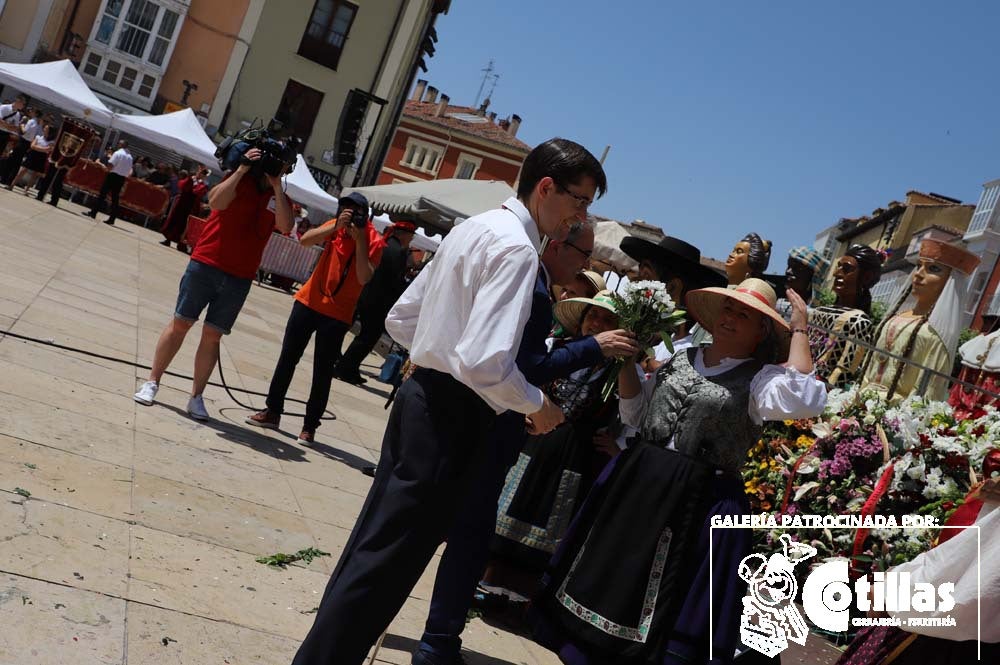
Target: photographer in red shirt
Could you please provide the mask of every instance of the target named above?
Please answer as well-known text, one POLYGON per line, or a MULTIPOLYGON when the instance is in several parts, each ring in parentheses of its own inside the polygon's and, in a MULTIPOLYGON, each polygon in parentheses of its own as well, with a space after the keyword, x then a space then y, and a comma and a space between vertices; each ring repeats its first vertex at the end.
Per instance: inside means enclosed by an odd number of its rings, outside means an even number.
POLYGON ((277 430, 283 410, 285 398, 297 364, 314 332, 316 337, 312 383, 303 426, 297 443, 308 446, 313 444, 316 429, 326 408, 335 366, 340 357, 343 340, 353 321, 354 311, 363 287, 372 278, 386 244, 371 222, 367 198, 356 192, 340 199, 337 217, 302 235, 300 244, 307 246, 325 242, 324 251, 310 278, 297 294, 286 326, 281 353, 271 381, 265 410, 247 417, 247 424, 277 430))
POLYGON ((243 155, 238 167, 208 193, 211 213, 181 281, 174 316, 162 333, 157 344, 149 378, 134 396, 136 403, 153 405, 161 377, 180 348, 188 332, 207 307, 207 311, 195 362, 193 387, 186 411, 195 420, 207 420, 209 416, 205 408, 202 394, 219 357, 219 346, 223 335, 229 334, 247 296, 261 260, 264 249, 274 229, 286 233, 292 228, 293 218, 291 203, 282 190, 281 176, 268 175, 262 171, 255 175, 253 166, 263 155, 257 148, 251 148, 243 155))

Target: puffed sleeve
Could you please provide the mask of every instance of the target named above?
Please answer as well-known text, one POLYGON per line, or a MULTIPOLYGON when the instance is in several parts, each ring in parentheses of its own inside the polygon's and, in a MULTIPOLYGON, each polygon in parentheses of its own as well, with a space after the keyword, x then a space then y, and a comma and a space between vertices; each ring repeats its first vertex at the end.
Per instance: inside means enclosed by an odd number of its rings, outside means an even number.
POLYGON ((794 368, 775 365, 765 365, 756 375, 751 383, 751 398, 748 411, 752 419, 759 424, 766 420, 800 419, 814 417, 821 414, 826 405, 827 393, 825 385, 814 377, 812 373, 804 374, 794 368))
MULTIPOLYGON (((632 398, 627 399, 619 398, 619 407, 622 423, 638 429, 641 425, 646 412, 651 401, 656 382, 655 374, 647 375, 637 363, 633 366, 639 377, 641 390, 639 394, 632 398)), ((624 367, 621 371, 629 371, 628 367, 624 367)))

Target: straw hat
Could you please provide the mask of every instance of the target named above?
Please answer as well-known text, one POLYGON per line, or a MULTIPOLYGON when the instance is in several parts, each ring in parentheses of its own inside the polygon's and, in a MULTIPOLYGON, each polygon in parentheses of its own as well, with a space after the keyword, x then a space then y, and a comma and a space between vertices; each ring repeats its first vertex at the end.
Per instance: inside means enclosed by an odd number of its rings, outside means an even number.
POLYGON ((591 284, 594 288, 595 294, 607 290, 606 282, 602 275, 594 271, 588 270, 584 270, 577 274, 591 284))
POLYGON ((590 307, 595 306, 603 308, 617 315, 615 304, 610 291, 604 290, 595 295, 594 298, 572 298, 558 302, 554 308, 555 316, 565 331, 573 335, 579 334, 584 313, 590 307))
POLYGON ((770 318, 778 335, 779 349, 786 354, 788 350, 790 326, 776 310, 776 296, 772 287, 766 281, 756 278, 748 278, 732 289, 715 287, 705 288, 689 292, 686 297, 687 311, 710 333, 714 332, 714 327, 726 299, 732 299, 751 308, 770 318))

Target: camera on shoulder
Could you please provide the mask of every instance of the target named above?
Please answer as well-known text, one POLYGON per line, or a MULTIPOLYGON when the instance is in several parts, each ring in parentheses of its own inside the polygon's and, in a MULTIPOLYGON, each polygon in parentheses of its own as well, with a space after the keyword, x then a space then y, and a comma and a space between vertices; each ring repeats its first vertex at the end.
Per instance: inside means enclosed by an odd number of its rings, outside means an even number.
POLYGON ((301 144, 300 140, 294 137, 281 138, 281 124, 273 119, 266 128, 255 119, 249 127, 224 140, 219 146, 215 153, 222 171, 232 171, 241 165, 249 165, 251 175, 259 179, 265 175, 275 177, 291 171, 294 167, 301 144), (260 159, 252 161, 246 158, 246 153, 255 148, 260 151, 260 159))

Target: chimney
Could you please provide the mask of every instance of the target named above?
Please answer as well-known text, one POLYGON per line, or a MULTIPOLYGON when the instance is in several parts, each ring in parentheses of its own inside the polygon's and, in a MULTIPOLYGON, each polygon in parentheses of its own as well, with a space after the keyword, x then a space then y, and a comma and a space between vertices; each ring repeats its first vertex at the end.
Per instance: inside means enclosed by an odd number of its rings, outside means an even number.
POLYGON ((477 115, 484 117, 489 106, 491 102, 490 98, 486 98, 480 106, 477 112, 477 115))
POLYGON ((442 94, 434 115, 440 117, 444 115, 446 111, 450 101, 450 97, 446 94, 442 94))
POLYGON ((511 137, 515 137, 521 123, 522 119, 519 115, 513 114, 510 121, 510 125, 507 132, 511 137))
POLYGON ((439 90, 433 86, 427 87, 426 93, 424 97, 424 102, 435 103, 437 100, 439 90))
POLYGON ((495 123, 497 115, 497 113, 495 112, 490 112, 488 118, 489 116, 489 120, 491 123, 495 123))
POLYGON ((427 81, 423 79, 419 79, 416 83, 416 87, 415 88, 411 100, 417 102, 421 101, 422 98, 427 85, 427 81))

